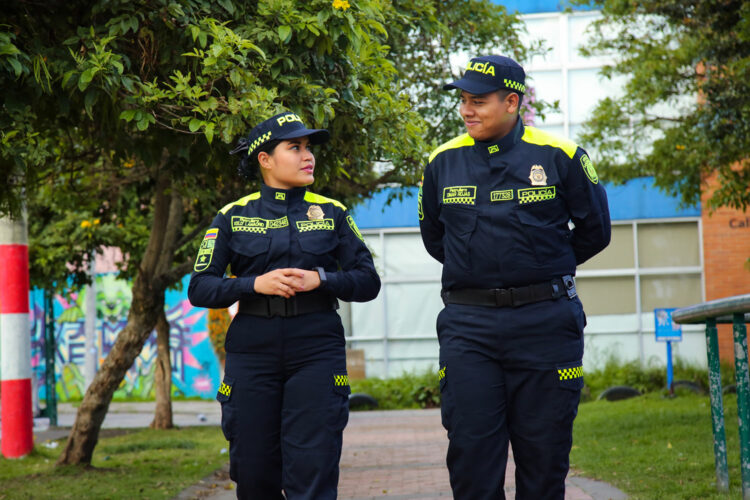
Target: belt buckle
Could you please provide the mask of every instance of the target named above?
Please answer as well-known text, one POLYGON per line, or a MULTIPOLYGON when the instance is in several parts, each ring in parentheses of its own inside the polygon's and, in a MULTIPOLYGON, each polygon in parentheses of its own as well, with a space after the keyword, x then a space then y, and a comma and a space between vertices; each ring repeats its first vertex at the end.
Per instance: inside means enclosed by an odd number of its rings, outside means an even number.
POLYGON ((499 307, 503 307, 512 306, 513 302, 513 289, 511 288, 506 289, 502 288, 494 289, 495 304, 499 307))
POLYGON ((268 317, 277 316, 286 316, 286 298, 279 296, 276 295, 268 297, 268 317))

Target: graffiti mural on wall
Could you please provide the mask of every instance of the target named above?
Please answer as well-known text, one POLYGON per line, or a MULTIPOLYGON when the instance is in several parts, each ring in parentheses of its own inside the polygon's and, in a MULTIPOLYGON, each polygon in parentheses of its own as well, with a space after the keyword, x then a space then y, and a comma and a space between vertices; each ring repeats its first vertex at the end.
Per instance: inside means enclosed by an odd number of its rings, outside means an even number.
MULTIPOLYGON (((183 280, 182 291, 168 291, 166 295, 166 314, 170 327, 170 349, 172 368, 173 394, 209 398, 213 398, 219 386, 220 370, 219 362, 208 336, 207 309, 192 307, 186 297, 188 275, 183 280)), ((62 401, 81 398, 85 391, 85 379, 84 375, 85 357, 84 308, 85 290, 66 298, 60 295, 54 297, 55 334, 56 344, 55 363, 57 396, 62 401)), ((96 352, 99 367, 112 348, 120 331, 125 327, 131 301, 130 285, 122 280, 117 280, 115 274, 99 274, 96 280, 97 301, 96 352)), ((153 397, 155 364, 157 354, 156 333, 152 332, 141 352, 113 397, 153 397)), ((31 295, 32 367, 40 401, 46 397, 44 382, 45 373, 44 350, 45 327, 43 293, 34 290, 31 295)))

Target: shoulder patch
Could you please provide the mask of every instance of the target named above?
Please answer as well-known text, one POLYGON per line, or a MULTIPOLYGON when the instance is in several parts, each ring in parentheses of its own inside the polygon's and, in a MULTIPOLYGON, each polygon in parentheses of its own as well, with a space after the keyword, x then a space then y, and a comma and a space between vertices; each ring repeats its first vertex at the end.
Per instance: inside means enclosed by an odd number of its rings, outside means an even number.
POLYGON ((246 206, 249 201, 255 200, 260 198, 261 194, 260 192, 255 192, 240 199, 234 202, 228 204, 220 210, 220 213, 225 214, 234 206, 246 206))
POLYGON ((577 144, 570 140, 542 130, 530 126, 526 126, 522 139, 525 142, 541 146, 550 146, 558 148, 564 151, 569 158, 573 158, 578 147, 577 144))
POLYGON ((429 157, 428 162, 432 162, 435 157, 442 152, 450 149, 454 149, 474 145, 475 140, 466 133, 459 136, 441 145, 433 151, 429 157))
POLYGON ((304 196, 304 200, 311 203, 316 203, 320 204, 325 203, 330 203, 338 207, 342 210, 346 211, 346 207, 338 201, 324 196, 307 191, 304 196))

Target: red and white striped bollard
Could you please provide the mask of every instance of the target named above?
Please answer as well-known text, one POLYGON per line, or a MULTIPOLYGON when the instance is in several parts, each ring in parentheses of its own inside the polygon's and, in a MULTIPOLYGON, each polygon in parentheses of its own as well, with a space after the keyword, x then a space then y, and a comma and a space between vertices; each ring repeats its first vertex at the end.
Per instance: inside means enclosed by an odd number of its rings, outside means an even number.
POLYGON ((0 423, 2 427, 0 451, 5 458, 20 458, 30 453, 33 447, 33 430, 31 368, 31 338, 29 320, 29 266, 26 218, 14 219, 0 217, 0 423))

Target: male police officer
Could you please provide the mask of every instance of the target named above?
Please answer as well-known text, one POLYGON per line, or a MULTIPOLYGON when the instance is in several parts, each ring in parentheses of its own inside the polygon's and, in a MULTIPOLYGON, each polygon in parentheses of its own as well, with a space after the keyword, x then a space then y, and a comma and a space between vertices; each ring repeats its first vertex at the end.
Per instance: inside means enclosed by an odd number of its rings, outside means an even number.
POLYGON ((572 142, 523 124, 518 110, 525 90, 525 72, 519 64, 504 56, 473 57, 461 79, 444 86, 444 90, 460 89, 460 112, 468 132, 436 148, 425 169, 419 199, 420 228, 427 252, 443 264, 442 280, 444 308, 438 316, 437 327, 440 349, 440 381, 442 396, 442 418, 450 441, 447 458, 454 498, 475 500, 502 498, 509 440, 516 464, 516 499, 563 499, 572 438, 572 428, 583 383, 582 368, 584 313, 573 282, 576 266, 601 251, 610 241, 610 220, 605 192, 586 152, 572 142))

